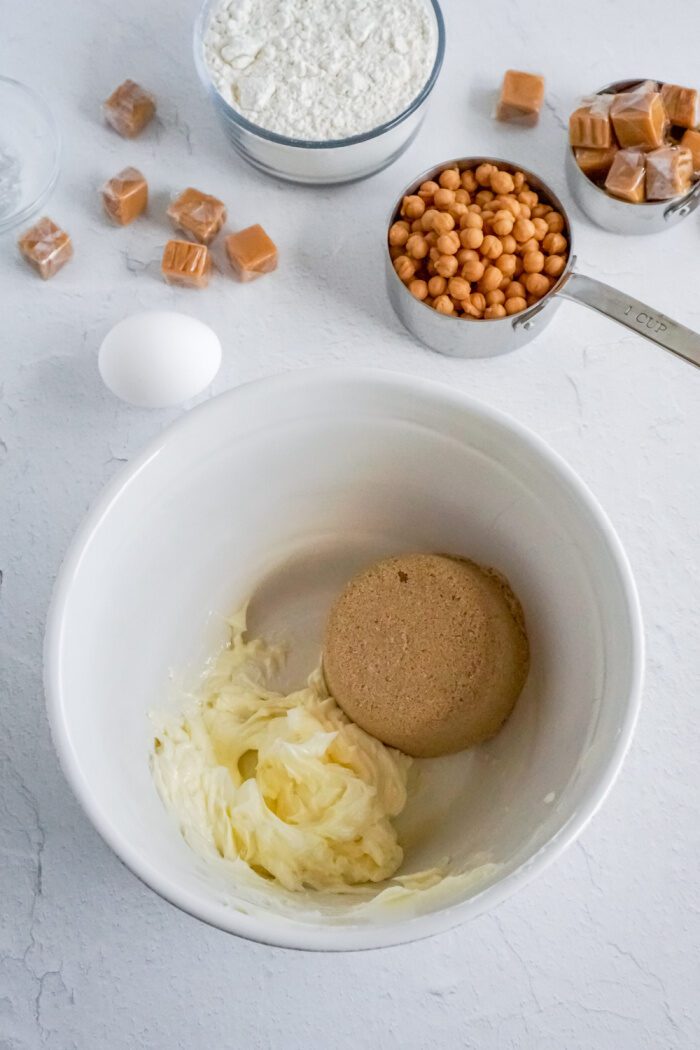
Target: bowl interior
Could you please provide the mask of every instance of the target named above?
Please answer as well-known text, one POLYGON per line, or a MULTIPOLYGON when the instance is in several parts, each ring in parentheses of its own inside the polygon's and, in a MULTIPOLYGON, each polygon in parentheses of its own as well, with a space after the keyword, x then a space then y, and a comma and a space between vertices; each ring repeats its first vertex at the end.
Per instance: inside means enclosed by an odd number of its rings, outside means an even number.
POLYGON ((47 637, 46 676, 52 731, 69 779, 98 828, 125 862, 162 895, 217 926, 272 942, 305 947, 357 947, 396 942, 451 925, 506 893, 564 845, 594 810, 613 777, 631 730, 639 684, 640 641, 634 589, 613 532, 579 482, 541 443, 514 424, 445 388, 385 373, 332 370, 292 374, 239 388, 189 413, 114 481, 80 531, 58 581, 47 637), (147 764, 152 737, 148 711, 179 701, 225 633, 223 620, 255 591, 250 627, 295 640, 298 653, 287 670, 289 681, 300 682, 318 659, 321 627, 328 603, 352 571, 385 554, 410 550, 462 553, 505 572, 524 606, 532 647, 532 671, 515 713, 497 739, 476 750, 419 765, 415 799, 402 823, 406 873, 449 860, 450 871, 478 873, 395 907, 357 907, 355 899, 278 894, 262 904, 220 866, 205 863, 187 847, 156 794, 147 764))

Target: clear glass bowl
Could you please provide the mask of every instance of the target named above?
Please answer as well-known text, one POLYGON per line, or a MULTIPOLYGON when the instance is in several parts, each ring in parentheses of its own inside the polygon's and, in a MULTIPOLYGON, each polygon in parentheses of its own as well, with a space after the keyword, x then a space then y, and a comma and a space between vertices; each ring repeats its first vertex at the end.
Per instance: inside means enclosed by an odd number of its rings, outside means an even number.
POLYGON ((45 202, 56 184, 60 166, 60 139, 57 126, 47 104, 33 89, 13 79, 0 77, 0 192, 0 233, 26 222, 45 202))
POLYGON ((203 42, 212 10, 221 0, 205 0, 196 21, 194 31, 194 57, 196 69, 229 139, 235 150, 251 164, 267 174, 293 182, 311 184, 328 184, 348 182, 366 178, 393 163, 405 150, 417 133, 424 118, 428 102, 442 66, 445 48, 445 25, 438 0, 428 0, 434 14, 437 30, 437 50, 432 70, 422 90, 406 109, 391 120, 365 133, 337 140, 313 141, 290 138, 264 129, 250 122, 232 107, 219 93, 213 84, 203 56, 203 42))

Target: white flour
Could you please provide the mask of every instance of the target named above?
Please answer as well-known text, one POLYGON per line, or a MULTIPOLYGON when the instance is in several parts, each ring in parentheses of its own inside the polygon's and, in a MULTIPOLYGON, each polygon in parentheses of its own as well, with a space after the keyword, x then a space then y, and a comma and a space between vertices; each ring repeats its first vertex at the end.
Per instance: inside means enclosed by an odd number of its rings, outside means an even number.
POLYGON ((204 39, 204 56, 214 84, 222 96, 253 124, 289 137, 319 141, 335 140, 369 131, 401 113, 421 91, 431 73, 437 50, 436 20, 426 0, 225 0, 213 12, 204 39))
POLYGON ((8 215, 16 209, 19 203, 21 195, 21 169, 19 159, 12 153, 4 149, 0 143, 0 218, 8 215))

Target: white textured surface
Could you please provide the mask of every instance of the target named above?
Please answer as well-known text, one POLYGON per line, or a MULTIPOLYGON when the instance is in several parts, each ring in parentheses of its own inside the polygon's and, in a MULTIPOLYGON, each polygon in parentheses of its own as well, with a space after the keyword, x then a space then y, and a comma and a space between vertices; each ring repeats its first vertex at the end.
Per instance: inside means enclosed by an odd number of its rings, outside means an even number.
MULTIPOLYGON (((1 722, 0 743, 0 1046, 2 1050, 149 1047, 335 1047, 649 1050, 696 1047, 700 1043, 698 873, 700 863, 697 684, 700 673, 697 540, 700 373, 598 317, 565 303, 549 331, 515 357, 463 363, 433 356, 408 340, 389 311, 379 274, 378 233, 391 197, 417 170, 457 153, 502 153, 538 169, 562 192, 562 122, 577 95, 621 76, 651 74, 682 82, 696 80, 700 14, 682 0, 667 0, 659 22, 657 0, 548 5, 512 0, 489 10, 489 33, 474 41, 471 3, 445 0, 450 45, 428 125, 399 164, 368 183, 324 192, 267 182, 232 156, 198 89, 189 51, 194 2, 76 0, 72 5, 22 0, 3 16, 3 70, 45 90, 60 120, 66 144, 64 171, 48 212, 74 234, 77 258, 46 286, 21 264, 10 236, 0 241, 3 332, 0 413, 1 722), (124 870, 88 824, 63 781, 49 740, 40 677, 41 632, 52 579, 86 504, 125 459, 177 413, 131 410, 102 389, 96 367, 96 347, 112 323, 139 306, 183 309, 213 325, 223 339, 225 358, 216 390, 275 370, 335 360, 377 364, 442 379, 504 409, 541 433, 574 465, 603 502, 626 545, 642 592, 649 648, 647 688, 638 733, 617 788, 582 839, 545 877, 492 914, 430 942, 368 954, 327 957, 275 950, 234 940, 174 911, 124 870), (234 225, 262 221, 281 247, 280 273, 246 288, 219 276, 204 293, 178 291, 160 283, 156 265, 167 231, 160 220, 168 194, 189 181, 227 200, 234 225), (506 65, 543 70, 548 76, 547 104, 539 129, 514 131, 491 122, 492 91, 506 65), (98 104, 126 75, 142 81, 160 98, 159 122, 131 144, 100 126, 98 104), (153 188, 152 218, 121 231, 105 226, 95 188, 127 162, 142 167, 153 188)), ((574 209, 580 266, 700 329, 698 216, 658 237, 630 240, 596 231, 574 209)))

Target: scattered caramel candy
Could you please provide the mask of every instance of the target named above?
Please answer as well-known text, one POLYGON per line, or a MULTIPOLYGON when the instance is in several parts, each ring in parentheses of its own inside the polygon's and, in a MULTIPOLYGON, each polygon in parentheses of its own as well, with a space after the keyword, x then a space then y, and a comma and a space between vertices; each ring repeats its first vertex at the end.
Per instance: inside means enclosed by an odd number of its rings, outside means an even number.
POLYGON ((165 247, 162 260, 162 272, 165 279, 169 284, 199 288, 206 287, 209 282, 211 270, 211 258, 207 247, 187 241, 169 240, 165 247))
POLYGON ((132 167, 127 167, 105 183, 101 191, 104 208, 107 215, 113 223, 123 226, 130 223, 146 210, 148 199, 148 188, 146 180, 140 171, 132 167))
POLYGON ((647 90, 643 87, 616 95, 610 107, 610 115, 617 139, 621 147, 626 148, 642 147, 647 148, 659 148, 663 143, 668 120, 660 92, 647 90))
POLYGON ((73 256, 73 248, 70 236, 62 230, 48 217, 42 217, 36 224, 25 232, 17 241, 21 253, 30 265, 38 272, 42 279, 47 280, 56 274, 73 256))
POLYGON ((496 115, 498 120, 532 126, 537 123, 544 98, 544 76, 513 70, 507 70, 503 79, 496 115))
POLYGON ((600 95, 588 100, 571 114, 569 121, 569 138, 571 146, 592 149, 609 149, 613 143, 612 132, 610 122, 610 110, 612 101, 615 96, 609 95, 600 95))
POLYGON ((388 250, 395 272, 413 297, 446 317, 495 320, 516 314, 538 302, 565 271, 569 253, 564 216, 529 186, 523 172, 504 170, 488 162, 469 170, 446 169, 420 185, 417 193, 403 198, 388 232, 388 250), (451 212, 457 202, 466 209, 455 219, 451 212), (458 202, 453 198, 457 192, 466 195, 458 202))
POLYGON ((693 160, 690 150, 679 146, 665 146, 646 154, 646 200, 665 200, 687 192, 691 184, 693 172, 693 160))
POLYGON ((618 149, 614 144, 604 149, 598 149, 582 147, 574 149, 575 158, 580 169, 590 178, 595 181, 602 179, 607 175, 618 149))
POLYGON ((614 158, 609 172, 605 182, 605 189, 611 194, 623 200, 633 203, 639 203, 643 201, 645 196, 645 154, 639 149, 626 149, 618 151, 614 158))
POLYGON ((200 243, 209 245, 222 228, 226 219, 226 208, 222 201, 189 186, 168 207, 167 214, 175 228, 187 233, 200 243))
MULTIPOLYGON (((275 270, 278 262, 278 254, 276 246, 260 225, 256 224, 226 237, 226 252, 232 268, 240 280, 246 282, 275 270)), ((403 270, 408 281, 414 276, 415 268, 403 265, 403 270), (409 273, 410 268, 414 271, 409 273)), ((394 266, 403 259, 411 262, 404 254, 396 259, 394 266)))
POLYGON ((698 104, 698 90, 671 84, 664 84, 661 89, 661 98, 671 124, 688 129, 695 129, 700 122, 700 116, 698 104))
POLYGON ((695 175, 700 175, 700 130, 690 129, 692 130, 686 130, 681 140, 680 145, 690 151, 692 159, 693 169, 695 175))
POLYGON ((156 111, 155 101, 152 95, 132 80, 126 79, 113 93, 106 101, 103 106, 104 116, 108 123, 123 137, 132 138, 139 134, 152 119, 156 111))

